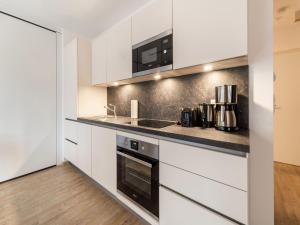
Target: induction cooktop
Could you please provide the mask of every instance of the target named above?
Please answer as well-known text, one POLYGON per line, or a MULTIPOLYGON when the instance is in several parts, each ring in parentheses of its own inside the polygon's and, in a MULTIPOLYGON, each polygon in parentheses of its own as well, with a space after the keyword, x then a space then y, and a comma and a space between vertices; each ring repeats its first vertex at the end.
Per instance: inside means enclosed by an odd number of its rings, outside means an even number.
POLYGON ((173 125, 176 123, 174 122, 167 121, 155 120, 144 119, 140 120, 132 122, 128 122, 128 124, 140 126, 154 128, 158 128, 158 129, 173 125))

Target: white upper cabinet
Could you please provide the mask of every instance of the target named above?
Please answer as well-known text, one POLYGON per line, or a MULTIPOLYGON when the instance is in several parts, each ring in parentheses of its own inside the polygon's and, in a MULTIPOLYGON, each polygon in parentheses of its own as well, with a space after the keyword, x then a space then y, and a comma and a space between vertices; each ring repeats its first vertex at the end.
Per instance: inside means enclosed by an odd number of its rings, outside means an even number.
POLYGON ((107 62, 107 81, 108 83, 117 81, 127 79, 132 77, 132 56, 131 33, 131 18, 126 20, 125 20, 115 26, 109 30, 107 34, 108 36, 108 42, 107 47, 108 45, 107 57, 108 61, 107 62))
MULTIPOLYGON (((65 118, 73 119, 77 119, 77 117, 86 117, 104 114, 106 114, 106 110, 102 107, 106 104, 107 98, 107 92, 106 88, 100 87, 96 87, 92 86, 92 46, 90 41, 85 39, 75 38, 69 43, 64 47, 64 113, 65 118)), ((100 58, 99 62, 102 62, 100 58)))
POLYGON ((150 38, 159 34, 165 31, 172 29, 172 0, 156 0, 141 10, 136 14, 132 18, 132 44, 134 45, 139 43, 150 38))
POLYGON ((105 83, 107 82, 107 37, 106 33, 104 33, 95 38, 92 43, 92 83, 93 85, 105 83))
POLYGON ((72 41, 64 47, 64 109, 65 117, 68 118, 73 119, 77 119, 77 100, 78 82, 77 84, 78 76, 78 69, 77 64, 78 60, 77 55, 77 39, 75 39, 72 41))
POLYGON ((240 56, 247 55, 247 0, 228 0, 224 1, 220 0, 189 0, 188 2, 185 0, 173 0, 173 23, 174 45, 174 68, 176 69, 201 64, 207 63, 240 56))

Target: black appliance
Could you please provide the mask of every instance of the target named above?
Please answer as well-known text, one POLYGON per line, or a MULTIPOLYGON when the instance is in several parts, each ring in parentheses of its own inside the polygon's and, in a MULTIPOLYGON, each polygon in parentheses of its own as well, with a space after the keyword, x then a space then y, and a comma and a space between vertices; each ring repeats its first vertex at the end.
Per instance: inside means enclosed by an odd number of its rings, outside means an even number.
POLYGON ((132 59, 132 63, 133 77, 159 72, 170 70, 174 67, 172 66, 173 62, 173 39, 172 30, 163 33, 157 36, 147 40, 139 44, 133 46, 132 59))
POLYGON ((146 119, 143 119, 135 121, 126 123, 129 124, 138 126, 142 126, 146 127, 155 128, 159 129, 162 128, 176 124, 175 122, 168 121, 156 120, 146 119))
POLYGON ((207 128, 214 127, 215 125, 215 105, 213 104, 208 104, 204 103, 199 105, 199 110, 198 117, 200 122, 200 126, 203 128, 207 128))
POLYGON ((191 108, 183 108, 181 111, 181 126, 186 127, 191 127, 199 125, 198 122, 198 113, 197 109, 191 108))
POLYGON ((155 144, 149 143, 118 135, 117 136, 117 187, 118 191, 124 194, 129 198, 154 216, 158 218, 159 216, 159 146, 155 144))

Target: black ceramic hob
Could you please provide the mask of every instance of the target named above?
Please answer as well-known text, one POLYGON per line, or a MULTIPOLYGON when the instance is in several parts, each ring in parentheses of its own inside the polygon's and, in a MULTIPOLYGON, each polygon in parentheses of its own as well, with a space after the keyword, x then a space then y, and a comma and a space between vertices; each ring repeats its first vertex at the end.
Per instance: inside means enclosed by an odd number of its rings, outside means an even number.
POLYGON ((130 124, 140 126, 153 128, 157 128, 158 129, 173 125, 176 123, 174 122, 167 121, 155 120, 144 119, 136 121, 134 123, 132 122, 128 122, 128 124, 130 124))

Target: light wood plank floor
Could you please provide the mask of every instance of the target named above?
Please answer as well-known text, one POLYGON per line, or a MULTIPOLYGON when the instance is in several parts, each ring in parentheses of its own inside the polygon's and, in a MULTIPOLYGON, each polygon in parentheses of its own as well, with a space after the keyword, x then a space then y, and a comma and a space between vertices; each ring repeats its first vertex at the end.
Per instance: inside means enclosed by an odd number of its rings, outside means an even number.
POLYGON ((138 218, 101 190, 89 179, 68 163, 65 163, 64 165, 52 168, 10 181, 0 184, 0 225, 97 225, 142 225, 143 223, 138 218))
POLYGON ((300 167, 288 165, 287 164, 275 163, 274 169, 275 175, 275 225, 300 225, 300 167))

